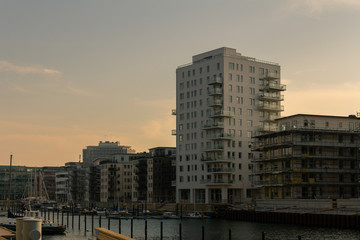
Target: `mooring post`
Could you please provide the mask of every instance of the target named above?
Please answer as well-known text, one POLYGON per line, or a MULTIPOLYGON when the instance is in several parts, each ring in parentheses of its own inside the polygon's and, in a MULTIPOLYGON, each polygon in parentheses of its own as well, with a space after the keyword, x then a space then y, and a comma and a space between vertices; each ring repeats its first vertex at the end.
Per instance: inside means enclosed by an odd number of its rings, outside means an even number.
POLYGON ((299 234, 298 236, 298 240, 301 240, 301 236, 299 234))
POLYGON ((63 217, 64 213, 62 209, 61 215, 61 219, 62 225, 64 225, 63 221, 64 223, 64 215, 63 217))
POLYGON ((99 226, 101 229, 101 215, 99 215, 99 226))
POLYGON ((229 240, 231 240, 231 229, 229 229, 229 240))
POLYGON ((72 229, 74 229, 74 210, 72 207, 72 229))
POLYGON ((93 236, 94 232, 94 213, 92 213, 92 232, 91 230, 93 236))
POLYGON ((118 229, 120 235, 121 233, 121 218, 119 215, 118 222, 118 229))
POLYGON ((147 220, 145 220, 145 240, 147 240, 147 220))
POLYGON ((265 232, 262 232, 262 240, 265 240, 265 232))
POLYGON ((78 230, 80 230, 80 228, 81 222, 80 224, 81 218, 81 213, 79 210, 78 224, 78 230))
POLYGON ((133 238, 133 218, 131 218, 131 238, 133 238))
POLYGON ((205 230, 203 225, 202 227, 202 240, 205 240, 205 231, 203 230, 205 230))
POLYGON ((87 216, 84 212, 84 226, 85 230, 84 228, 85 234, 87 230, 87 217, 86 219, 87 216))
POLYGON ((179 239, 182 240, 182 226, 180 222, 179 227, 179 239))
POLYGON ((160 227, 160 240, 163 240, 163 223, 161 220, 160 227))
POLYGON ((69 221, 69 211, 67 211, 67 221, 66 224, 68 228, 70 226, 69 221))
POLYGON ((110 216, 108 216, 108 230, 110 230, 110 216))

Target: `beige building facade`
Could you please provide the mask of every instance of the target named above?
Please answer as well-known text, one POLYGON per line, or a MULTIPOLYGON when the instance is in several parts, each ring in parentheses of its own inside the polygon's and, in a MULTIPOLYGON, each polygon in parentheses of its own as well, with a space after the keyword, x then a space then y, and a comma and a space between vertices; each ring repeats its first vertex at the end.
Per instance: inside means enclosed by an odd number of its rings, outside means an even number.
POLYGON ((281 93, 286 87, 280 83, 280 68, 278 64, 243 56, 234 49, 225 47, 193 56, 191 63, 178 67, 176 71, 176 116, 176 128, 173 132, 176 136, 177 153, 176 158, 176 194, 178 203, 239 203, 251 198, 252 180, 252 171, 254 154, 251 150, 252 137, 259 133, 274 130, 276 126, 275 119, 279 117, 283 107, 280 102, 284 99, 281 93))

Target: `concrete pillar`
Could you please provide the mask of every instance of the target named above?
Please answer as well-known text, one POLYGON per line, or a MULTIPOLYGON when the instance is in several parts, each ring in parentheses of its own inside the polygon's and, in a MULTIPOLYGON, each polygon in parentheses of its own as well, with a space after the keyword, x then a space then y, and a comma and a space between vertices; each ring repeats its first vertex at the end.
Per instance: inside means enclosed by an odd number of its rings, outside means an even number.
POLYGON ((205 188, 205 203, 208 204, 209 204, 209 189, 207 188, 205 188))
POLYGON ((228 189, 223 187, 222 189, 221 187, 221 191, 222 203, 228 203, 228 189))

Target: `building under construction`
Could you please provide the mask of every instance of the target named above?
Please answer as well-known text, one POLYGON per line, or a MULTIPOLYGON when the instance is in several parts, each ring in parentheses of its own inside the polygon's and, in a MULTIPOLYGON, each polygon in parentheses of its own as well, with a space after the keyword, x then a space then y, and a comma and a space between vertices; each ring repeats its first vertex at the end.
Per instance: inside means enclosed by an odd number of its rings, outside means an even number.
POLYGON ((360 171, 359 167, 360 149, 360 119, 354 115, 347 117, 298 114, 292 116, 277 119, 278 131, 257 136, 252 148, 260 152, 259 157, 254 159, 254 185, 257 199, 332 199, 359 198, 359 181, 360 171))

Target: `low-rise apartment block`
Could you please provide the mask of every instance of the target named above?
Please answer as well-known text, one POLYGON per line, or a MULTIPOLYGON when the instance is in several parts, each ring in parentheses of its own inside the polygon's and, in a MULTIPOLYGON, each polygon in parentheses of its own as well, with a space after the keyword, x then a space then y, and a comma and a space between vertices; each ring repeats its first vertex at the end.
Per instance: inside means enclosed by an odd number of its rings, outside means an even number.
POLYGON ((278 128, 276 132, 269 133, 257 136, 252 149, 261 153, 254 160, 254 186, 257 190, 256 198, 265 199, 328 199, 359 198, 360 154, 360 119, 353 114, 347 117, 299 114, 277 119, 278 128))

